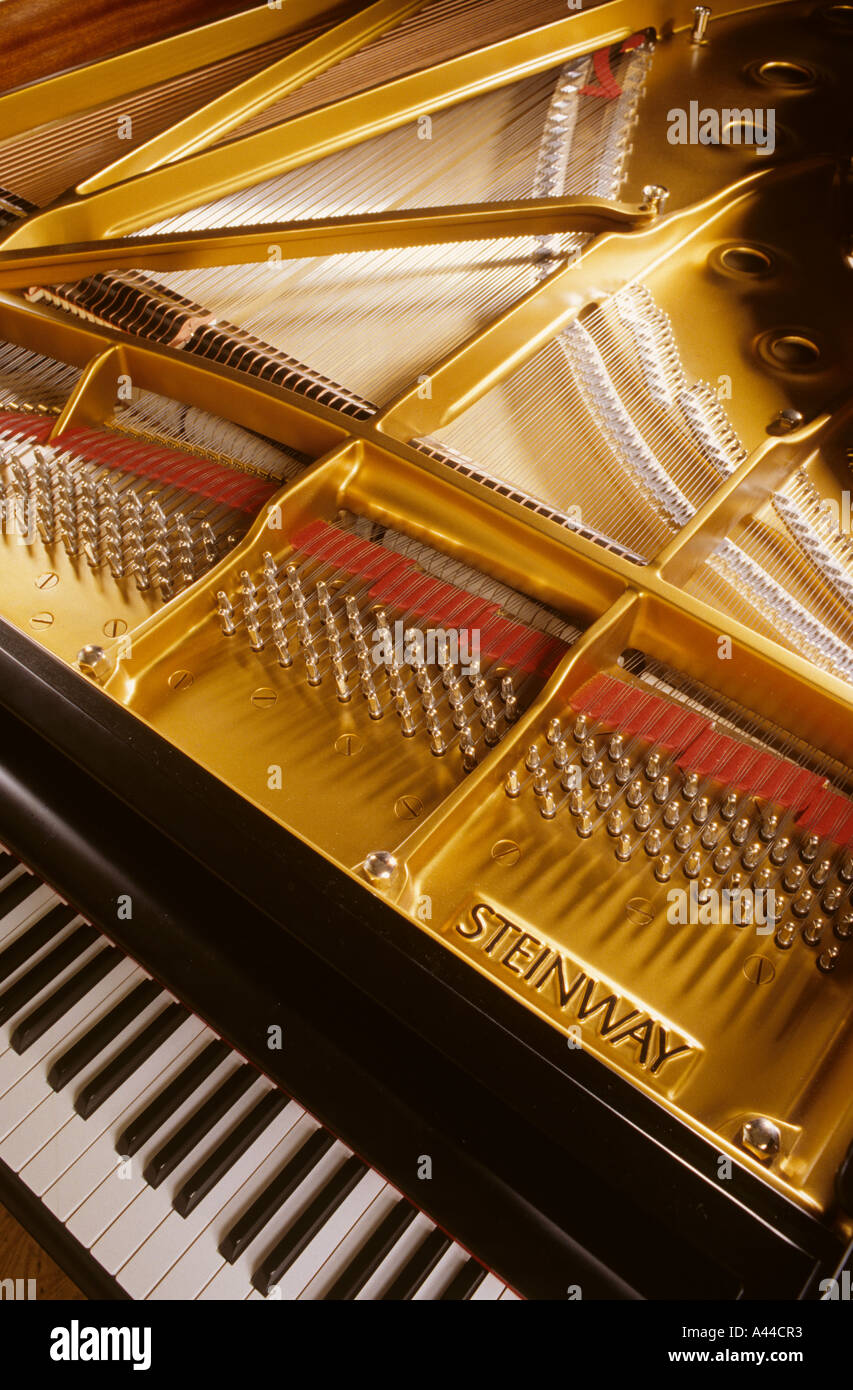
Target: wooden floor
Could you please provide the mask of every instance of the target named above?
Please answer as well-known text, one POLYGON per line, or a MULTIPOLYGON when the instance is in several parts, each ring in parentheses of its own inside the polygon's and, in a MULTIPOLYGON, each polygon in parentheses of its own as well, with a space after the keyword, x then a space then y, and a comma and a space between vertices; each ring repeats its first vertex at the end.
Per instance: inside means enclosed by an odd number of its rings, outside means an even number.
POLYGON ((35 1279, 37 1298, 42 1301, 79 1300, 85 1298, 82 1293, 8 1212, 0 1205, 0 1278, 35 1279))

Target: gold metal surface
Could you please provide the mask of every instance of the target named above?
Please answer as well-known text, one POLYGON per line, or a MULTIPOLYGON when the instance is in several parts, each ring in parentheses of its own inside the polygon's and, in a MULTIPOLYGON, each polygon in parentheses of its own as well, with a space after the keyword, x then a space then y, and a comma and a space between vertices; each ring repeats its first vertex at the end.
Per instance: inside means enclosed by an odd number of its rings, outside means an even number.
MULTIPOLYGON (((853 760, 853 686, 697 597, 687 587, 712 550, 802 467, 833 498, 849 487, 851 339, 848 176, 812 88, 779 94, 784 140, 766 164, 742 150, 676 148, 667 141, 665 115, 678 90, 730 107, 763 100, 755 63, 790 59, 798 41, 807 73, 849 86, 849 45, 836 56, 810 5, 716 6, 703 45, 689 46, 692 5, 618 0, 285 122, 107 187, 107 173, 61 203, 14 225, 1 244, 0 286, 101 268, 250 263, 271 240, 293 256, 582 228, 592 239, 508 309, 369 418, 349 418, 298 393, 167 347, 141 346, 130 334, 91 326, 0 293, 0 336, 86 369, 53 431, 109 418, 119 374, 319 459, 276 497, 238 546, 207 575, 154 613, 138 593, 117 596, 58 556, 2 538, 2 613, 69 661, 86 642, 107 648, 107 694, 489 978, 596 1056, 772 1185, 815 1212, 833 1209, 832 1180, 853 1131, 852 942, 842 941, 837 969, 822 974, 809 947, 779 950, 773 937, 722 924, 673 926, 666 918, 668 888, 643 852, 621 863, 605 830, 581 837, 562 812, 549 819, 531 795, 507 796, 506 778, 587 681, 636 647, 843 765, 853 760), (361 699, 341 704, 328 681, 318 686, 222 627, 216 604, 271 557, 284 567, 300 528, 344 510, 396 530, 557 611, 582 633, 503 740, 468 775, 415 739, 403 740, 393 718, 372 719, 361 699), (694 373, 731 378, 730 411, 748 455, 647 565, 632 560, 414 447, 420 438, 457 420, 567 326, 637 277, 655 294, 694 373), (649 84, 648 136, 632 169, 631 202, 559 200, 366 215, 311 224, 120 240, 155 218, 310 161, 452 103, 621 40, 649 25, 658 31, 660 61, 649 84), (819 341, 822 358, 812 371, 768 361, 766 334, 793 330, 819 341), (779 1156, 763 1164, 737 1140, 743 1124, 757 1114, 773 1119, 783 1137, 779 1156), (726 267, 727 247, 766 249, 770 270, 754 281, 726 267), (401 869, 386 885, 365 878, 363 859, 376 850, 395 854, 401 869), (673 201, 661 217, 642 210, 642 181, 668 185, 673 201), (559 986, 580 976, 587 1017, 560 1003, 559 986), (794 406, 804 418, 787 435, 767 435, 774 416, 794 406), (533 952, 557 964, 537 985, 524 978, 533 952), (103 629, 115 617, 127 622, 129 642, 109 642, 103 629), (612 993, 612 1017, 594 1005, 612 993)), ((172 158, 198 127, 154 148, 172 158)), ((239 95, 223 120, 240 120, 239 95)))

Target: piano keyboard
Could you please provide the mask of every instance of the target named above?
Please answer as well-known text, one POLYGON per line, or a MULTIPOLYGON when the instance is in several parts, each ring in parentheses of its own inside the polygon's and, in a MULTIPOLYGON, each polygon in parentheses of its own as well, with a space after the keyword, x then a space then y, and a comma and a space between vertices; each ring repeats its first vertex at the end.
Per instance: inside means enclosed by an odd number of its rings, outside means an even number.
POLYGON ((12 856, 0 850, 0 1158, 132 1299, 511 1299, 517 1296, 287 1095, 279 1090, 12 856))

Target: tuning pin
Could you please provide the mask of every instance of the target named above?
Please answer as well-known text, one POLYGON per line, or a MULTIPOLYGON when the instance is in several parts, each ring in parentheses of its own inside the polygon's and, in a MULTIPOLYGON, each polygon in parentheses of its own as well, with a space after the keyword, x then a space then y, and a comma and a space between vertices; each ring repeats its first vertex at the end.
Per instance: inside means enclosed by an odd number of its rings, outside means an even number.
POLYGON ((232 605, 228 596, 224 591, 218 591, 216 595, 217 610, 220 620, 223 634, 228 636, 233 635, 236 630, 232 605))
MULTIPOLYGON (((665 805, 662 817, 663 823, 669 829, 674 829, 678 823, 681 813, 681 809, 678 801, 674 799, 665 805)), ((690 833, 686 826, 684 831, 689 835, 690 833)))
MULTIPOLYGON (((334 672, 334 678, 336 689, 337 699, 342 703, 348 703, 352 697, 352 693, 349 688, 347 678, 344 672, 336 669, 334 672)), ((289 661, 280 664, 290 664, 289 661)))
POLYGON ((460 731, 459 740, 460 750, 462 754, 463 768, 467 771, 473 770, 476 765, 476 750, 475 745, 470 727, 466 726, 460 731))
POLYGON ((209 521, 203 520, 200 525, 200 536, 206 564, 209 567, 214 565, 218 558, 218 546, 215 533, 209 521))
POLYGON ((396 697, 395 703, 401 726, 401 731, 405 737, 411 737, 415 732, 415 725, 409 700, 404 692, 396 697))
MULTIPOLYGON (((699 781, 698 776, 694 773, 689 773, 684 777, 682 785, 682 794, 687 800, 692 800, 697 796, 699 788, 699 781)), ((707 808, 707 799, 705 803, 707 808)))
POLYGON ((541 766, 533 773, 533 791, 538 796, 542 796, 548 791, 548 776, 546 770, 541 766))
POLYGON ((554 751, 553 763, 556 770, 561 771, 570 763, 570 754, 568 746, 565 742, 561 740, 557 744, 554 751))
POLYGON ((816 946, 820 943, 825 927, 825 923, 823 919, 819 918, 815 918, 804 927, 802 933, 803 939, 809 946, 816 946))
POLYGON ((623 756, 616 764, 614 771, 614 776, 616 781, 620 786, 624 785, 630 781, 633 771, 630 763, 628 759, 623 756))
POLYGON ((800 857, 804 863, 811 863, 816 857, 820 842, 818 836, 814 835, 807 835, 803 840, 800 849, 800 857))
POLYGON ((848 884, 853 882, 853 856, 849 852, 844 855, 841 865, 839 866, 838 873, 843 882, 848 884))
POLYGON ((656 753, 652 753, 647 760, 644 771, 646 777, 650 782, 655 781, 660 776, 662 764, 660 755, 656 753))
POLYGON ((785 862, 790 846, 790 840, 786 837, 782 837, 770 846, 769 857, 772 863, 778 866, 785 862))
POLYGON ((599 759, 589 768, 588 777, 590 784, 593 788, 598 788, 602 786, 606 780, 607 776, 607 771, 603 762, 599 759))
POLYGON ((360 678, 361 689, 367 703, 369 716, 375 720, 381 718, 383 713, 381 703, 378 696, 373 678, 370 674, 363 673, 360 678))
POLYGON ((541 764, 541 758, 537 746, 534 744, 529 747, 525 762, 525 766, 529 772, 534 772, 540 768, 541 764))
POLYGON ((625 793, 625 798, 627 805, 633 809, 641 804, 645 795, 643 786, 639 781, 635 781, 628 786, 625 793))
POLYGON ((583 815, 585 808, 582 794, 579 789, 575 788, 569 792, 568 807, 570 814, 574 817, 583 815))
POLYGON ((758 863, 762 856, 763 852, 763 846, 758 842, 754 841, 746 847, 741 857, 741 861, 744 867, 749 870, 756 868, 758 863))
POLYGON ((811 883, 816 887, 822 887, 828 879, 831 868, 830 860, 824 858, 814 864, 809 875, 811 883))
POLYGON ((694 879, 698 877, 701 866, 701 857, 698 851, 694 851, 685 858, 683 867, 685 875, 690 879, 694 879))
POLYGON ((719 824, 715 821, 711 821, 705 827, 701 836, 701 843, 703 847, 709 850, 715 848, 720 838, 721 830, 719 824))
POLYGON ((712 863, 717 874, 721 875, 727 872, 731 867, 734 858, 733 853, 730 847, 726 845, 722 845, 717 850, 713 857, 712 863))
POLYGON ((674 843, 675 847, 678 851, 683 853, 689 848, 692 838, 692 833, 689 826, 685 824, 679 828, 674 837, 674 843))
POLYGON ((623 828, 623 819, 622 812, 617 808, 610 812, 606 824, 607 833, 615 838, 621 835, 623 828))
POLYGON ((598 792, 596 799, 596 805, 599 810, 603 812, 609 809, 612 803, 613 796, 609 784, 605 783, 598 792))
POLYGON ((796 929, 793 923, 789 921, 780 925, 775 932, 774 939, 776 945, 779 949, 786 950, 790 949, 796 937, 796 929))
POLYGON ((710 813, 710 804, 707 797, 701 797, 696 800, 692 810, 692 817, 695 824, 702 825, 706 822, 710 813))
POLYGON ((831 944, 822 951, 817 960, 817 965, 820 970, 826 973, 831 972, 836 966, 840 956, 839 948, 835 945, 831 944))
POLYGON ((720 808, 720 814, 724 820, 729 821, 735 818, 737 810, 738 801, 736 793, 729 793, 725 798, 720 808))
POLYGON ((853 936, 853 913, 847 912, 838 918, 834 925, 834 931, 836 936, 840 939, 845 940, 853 936))
POLYGON ((514 690, 511 676, 507 675, 501 679, 500 694, 504 707, 504 714, 507 722, 513 722, 518 716, 518 702, 514 690))
POLYGON ((822 909, 828 913, 832 913, 836 911, 842 900, 843 894, 842 889, 836 885, 826 891, 822 900, 822 909))
POLYGON ((500 736, 498 726, 496 721, 493 717, 484 724, 484 739, 487 746, 494 747, 500 740, 500 736))
POLYGON ((471 682, 474 701, 477 706, 481 706, 488 698, 489 693, 487 683, 481 676, 478 676, 471 682))
POLYGON ((585 766, 592 764, 597 759, 597 750, 595 742, 592 738, 587 738, 581 746, 581 759, 585 766))
POLYGON ((608 747, 608 757, 615 763, 622 759, 624 750, 624 741, 622 735, 617 733, 610 740, 608 747))
POLYGON ((635 811, 634 824, 638 831, 643 831, 647 829, 651 821, 651 808, 649 803, 645 803, 635 811))
POLYGON ((754 888, 757 890, 766 890, 770 885, 773 877, 770 869, 765 866, 757 872, 754 878, 754 888))
POLYGON ((577 834, 583 838, 587 838, 591 836, 593 829, 593 823, 588 813, 582 812, 576 822, 576 826, 577 834))
POLYGON ((615 850, 616 856, 620 861, 625 862, 630 859, 632 852, 632 843, 629 835, 625 834, 620 836, 615 850))
POLYGON ((429 731, 431 751, 435 756, 443 756, 447 750, 447 745, 442 732, 440 728, 434 728, 429 731))
POLYGON ((669 776, 664 774, 656 782, 653 789, 653 796, 655 801, 662 806, 668 799, 670 794, 671 780, 669 776))
POLYGON ((730 832, 730 838, 735 845, 740 846, 746 841, 750 831, 750 823, 748 817, 740 817, 733 825, 730 832))
POLYGON ((577 717, 573 727, 573 737, 578 744, 582 743, 588 738, 588 722, 586 716, 582 714, 577 717))
POLYGON ((804 918, 808 916, 813 900, 813 893, 809 890, 805 888, 799 895, 792 904, 792 911, 797 917, 804 918))
POLYGON ((562 737, 562 733, 560 723, 556 718, 552 718, 548 724, 546 736, 547 742, 552 745, 560 744, 562 737))
POLYGON ((519 796, 521 789, 521 784, 517 772, 512 768, 506 775, 504 786, 505 794, 509 797, 514 799, 519 796))
POLYGON ((644 848, 647 854, 651 857, 659 855, 662 847, 662 839, 660 833, 656 828, 649 831, 644 842, 644 848))
POLYGON ((548 790, 542 800, 540 806, 540 813, 543 818, 548 820, 553 819, 556 814, 556 805, 552 794, 548 790))
POLYGON ((802 884, 805 878, 805 872, 801 865, 797 864, 793 864, 788 868, 783 877, 783 885, 788 892, 796 892, 802 884))
POLYGON ((672 871, 671 860, 669 855, 662 855, 656 865, 654 871, 656 879, 661 882, 665 882, 670 879, 672 871))

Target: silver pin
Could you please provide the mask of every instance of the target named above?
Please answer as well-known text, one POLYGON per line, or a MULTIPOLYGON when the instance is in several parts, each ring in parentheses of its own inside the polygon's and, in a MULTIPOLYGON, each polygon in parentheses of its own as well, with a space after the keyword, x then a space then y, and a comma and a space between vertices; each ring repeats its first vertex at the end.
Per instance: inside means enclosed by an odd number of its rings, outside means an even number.
POLYGON ((511 676, 507 675, 502 678, 500 688, 500 694, 504 707, 504 714, 507 722, 513 722, 518 716, 518 701, 515 695, 511 676))
POLYGON ((680 827, 676 833, 674 839, 674 843, 679 852, 685 852, 689 847, 692 840, 692 833, 689 826, 685 824, 680 827))
POLYGON ((698 45, 703 42, 707 27, 711 14, 711 9, 703 5, 693 7, 693 22, 691 33, 690 41, 692 45, 698 45))
POLYGON ((800 857, 804 863, 811 863, 816 857, 820 841, 816 835, 807 835, 803 841, 800 850, 800 857))
POLYGON ((765 866, 756 873, 754 880, 754 888, 760 890, 764 890, 769 887, 772 879, 772 873, 770 869, 765 866))
MULTIPOLYGON (((674 800, 666 804, 663 812, 662 819, 665 826, 669 829, 674 829, 679 820, 681 809, 678 801, 674 800)), ((689 829, 686 834, 690 834, 689 829)))
POLYGON ((823 910, 829 913, 836 911, 842 900, 843 894, 841 888, 837 885, 827 890, 822 900, 822 904, 823 910))
POLYGON ((571 815, 575 817, 583 815, 585 810, 584 802, 582 794, 579 789, 575 788, 569 792, 568 808, 571 815))
POLYGON ((848 884, 853 882, 853 855, 846 853, 838 870, 838 873, 843 882, 848 884))
POLYGON ((434 728, 429 731, 431 752, 436 756, 443 756, 447 751, 447 745, 442 732, 440 728, 434 728))
POLYGON ((775 933, 774 938, 775 943, 778 948, 784 950, 790 949, 796 937, 796 927, 790 922, 786 922, 778 927, 775 933))
POLYGON ((805 871, 800 864, 792 864, 787 870, 783 877, 783 885, 788 892, 796 892, 802 884, 805 878, 805 871))
POLYGON ((653 829, 649 831, 644 842, 644 848, 646 852, 650 857, 654 857, 660 854, 662 846, 662 838, 659 830, 653 829))
POLYGON ((835 945, 831 944, 822 951, 817 961, 818 968, 823 972, 828 973, 836 967, 840 956, 839 948, 835 945))
POLYGON ((628 759, 623 757, 618 761, 614 770, 615 779, 620 786, 624 785, 629 782, 633 774, 633 770, 628 759))
POLYGON ((607 776, 607 770, 603 762, 599 760, 594 763, 589 769, 588 776, 590 784, 593 788, 598 788, 602 786, 606 780, 607 776))
POLYGON ((845 940, 853 936, 853 913, 848 912, 839 917, 834 926, 834 933, 840 939, 845 940))
POLYGON ((541 758, 536 744, 530 746, 525 761, 525 766, 529 772, 535 772, 541 765, 541 758))
POLYGON ((662 764, 660 755, 656 753, 652 753, 647 760, 644 771, 646 778, 650 781, 656 781, 661 773, 662 764))
POLYGON ((787 857, 790 846, 790 841, 786 836, 776 841, 771 847, 769 853, 769 857, 772 863, 777 866, 781 865, 787 857))
POLYGON ((578 835, 583 838, 589 838, 593 831, 593 823, 588 813, 583 812, 578 819, 576 825, 576 830, 578 835))
POLYGON ((814 896, 810 889, 804 889, 794 901, 792 905, 792 911, 797 917, 804 918, 807 916, 811 908, 814 896))
POLYGON ((763 853, 763 846, 758 842, 753 842, 744 849, 741 859, 744 868, 751 870, 756 867, 763 853))
POLYGON ((809 876, 812 884, 817 887, 822 887, 828 879, 832 865, 828 859, 823 859, 814 864, 809 876))
POLYGON ((467 771, 473 770, 477 763, 476 756, 476 749, 472 733, 470 727, 466 726, 460 731, 459 740, 459 745, 462 756, 463 768, 467 771))
POLYGON ((662 855, 656 865, 654 871, 656 879, 661 882, 666 882, 671 878, 672 868, 670 855, 662 855))
POLYGON ((759 830, 759 834, 761 839, 766 842, 772 841, 777 834, 779 818, 775 813, 768 813, 763 817, 759 830))
POLYGON ((623 757, 624 747, 624 741, 622 735, 616 733, 611 739, 608 746, 608 755, 613 763, 617 762, 623 757))
POLYGON ((233 609, 227 594, 223 591, 218 591, 216 595, 217 610, 220 620, 223 634, 228 636, 233 635, 236 629, 235 627, 233 609))
POLYGON ((559 741, 554 750, 553 762, 555 769, 560 770, 568 766, 570 759, 570 754, 568 746, 564 741, 559 741))
POLYGON ((521 791, 521 784, 517 772, 513 769, 506 774, 504 786, 505 794, 510 798, 517 798, 521 791))
POLYGON ((606 824, 607 833, 615 838, 621 835, 623 830, 623 819, 622 812, 617 808, 610 812, 606 824))
POLYGON ((722 829, 716 821, 711 821, 705 827, 701 836, 701 843, 703 847, 709 850, 715 848, 718 843, 722 829))
POLYGON ((642 831, 649 827, 651 820, 651 808, 649 803, 644 803, 636 812, 634 819, 634 824, 637 830, 642 831))
POLYGON ((629 807, 634 808, 640 805, 644 798, 645 793, 642 785, 639 781, 635 781, 628 786, 625 795, 626 802, 629 807))
POLYGON ((803 939, 809 946, 815 946, 819 944, 823 935, 825 924, 822 918, 816 918, 805 926, 802 932, 803 939))
POLYGON ((719 813, 724 820, 729 821, 733 820, 737 812, 738 800, 736 793, 729 793, 724 800, 720 808, 719 813))
POLYGON ((588 766, 597 760, 597 750, 595 742, 592 738, 587 738, 581 746, 581 759, 584 765, 588 766))
POLYGON ((547 742, 552 745, 560 744, 562 737, 562 733, 560 723, 556 718, 552 718, 549 722, 546 735, 547 742))
POLYGON ((577 743, 583 743, 587 737, 588 724, 586 716, 582 714, 577 717, 573 729, 573 737, 577 743))
POLYGON ((728 845, 724 845, 718 848, 712 860, 713 866, 716 872, 721 875, 727 872, 731 867, 734 857, 731 849, 728 845))
POLYGON ((697 878, 699 874, 701 866, 701 858, 698 851, 694 851, 686 857, 683 868, 686 877, 693 879, 697 878))
POLYGON ((545 795, 540 806, 540 813, 544 819, 553 819, 556 814, 556 805, 552 794, 549 790, 545 795))
POLYGON ((596 806, 602 812, 608 810, 612 803, 612 791, 609 785, 605 783, 599 791, 596 797, 596 806))
POLYGON ((626 834, 619 837, 615 852, 617 859, 623 862, 627 862, 630 858, 632 853, 632 844, 629 835, 626 834))
POLYGON ((496 746, 500 739, 500 734, 496 720, 493 718, 484 723, 484 739, 487 746, 492 747, 496 746))
POLYGON ((405 693, 397 696, 395 701, 397 713, 399 717, 401 726, 401 731, 405 737, 410 737, 414 735, 415 731, 415 726, 409 701, 405 693))
MULTIPOLYGON (((689 773, 684 778, 682 786, 682 793, 685 798, 692 801, 698 794, 699 786, 699 781, 698 776, 694 773, 689 773)), ((707 801, 705 798, 705 804, 707 808, 707 801)))
POLYGON ((656 782, 653 791, 654 800, 661 805, 669 799, 670 789, 671 784, 669 776, 663 774, 656 782))
POLYGON ((539 767, 533 775, 533 792, 538 796, 544 796, 548 789, 548 776, 544 768, 539 767))
POLYGON ((707 820, 710 813, 710 804, 707 797, 702 797, 695 801, 691 814, 695 824, 700 825, 704 824, 707 820))
POLYGON ((742 816, 734 824, 730 832, 731 839, 734 844, 738 846, 743 845, 749 834, 750 824, 748 818, 742 816))
POLYGON ((218 545, 214 531, 209 521, 203 520, 199 528, 206 565, 213 566, 218 558, 218 545))

